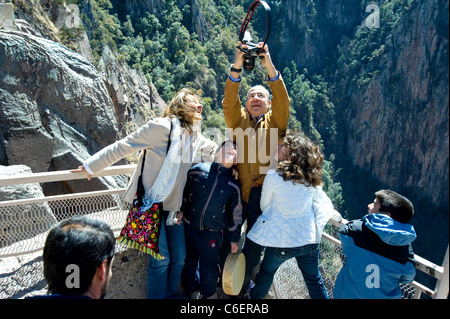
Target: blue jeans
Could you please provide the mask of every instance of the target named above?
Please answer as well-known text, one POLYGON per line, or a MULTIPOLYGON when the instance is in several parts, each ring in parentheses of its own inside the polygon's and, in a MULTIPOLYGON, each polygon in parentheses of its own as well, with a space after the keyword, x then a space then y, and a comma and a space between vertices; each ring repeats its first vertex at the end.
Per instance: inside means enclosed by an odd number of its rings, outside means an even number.
POLYGON ((150 299, 175 299, 179 298, 179 292, 178 287, 180 280, 182 270, 184 266, 186 253, 185 246, 185 242, 184 225, 177 225, 169 226, 165 225, 168 212, 163 211, 164 218, 161 224, 161 228, 159 238, 159 244, 160 254, 165 258, 159 261, 150 256, 147 275, 147 297, 150 299))
MULTIPOLYGON (((259 266, 262 250, 264 248, 248 239, 246 239, 243 248, 242 252, 245 256, 246 260, 246 267, 244 280, 242 288, 243 293, 247 292, 254 272, 255 267, 259 266)), ((247 220, 247 228, 246 233, 248 234, 258 218, 262 213, 260 206, 260 204, 262 189, 261 187, 252 187, 250 193, 248 202, 243 202, 244 215, 247 220)))
POLYGON ((292 258, 295 258, 300 269, 308 289, 309 293, 311 299, 328 299, 329 297, 321 277, 319 269, 319 244, 311 244, 294 248, 280 248, 266 247, 264 258, 258 273, 255 279, 255 286, 250 292, 250 297, 253 299, 263 299, 267 294, 273 281, 274 275, 283 262, 292 258))

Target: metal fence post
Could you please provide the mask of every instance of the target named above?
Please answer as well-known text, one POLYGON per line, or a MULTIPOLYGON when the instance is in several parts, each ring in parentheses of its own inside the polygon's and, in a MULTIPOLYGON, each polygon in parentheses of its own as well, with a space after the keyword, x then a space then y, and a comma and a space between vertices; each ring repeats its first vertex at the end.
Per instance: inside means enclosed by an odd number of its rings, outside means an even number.
POLYGON ((448 245, 447 249, 442 266, 444 270, 442 278, 437 282, 435 289, 435 294, 433 295, 433 299, 446 299, 448 298, 449 288, 449 247, 448 245))

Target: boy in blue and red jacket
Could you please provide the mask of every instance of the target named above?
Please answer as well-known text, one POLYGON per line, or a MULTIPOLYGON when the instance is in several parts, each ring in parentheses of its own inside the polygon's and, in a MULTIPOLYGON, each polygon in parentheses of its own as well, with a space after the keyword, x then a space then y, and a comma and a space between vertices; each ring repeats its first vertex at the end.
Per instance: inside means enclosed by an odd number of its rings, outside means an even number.
POLYGON ((401 299, 402 293, 399 283, 406 284, 412 282, 415 276, 415 263, 413 250, 411 244, 416 238, 416 233, 413 226, 408 223, 414 212, 413 204, 405 197, 391 190, 381 190, 375 193, 376 197, 373 203, 368 205, 369 213, 359 220, 354 220, 342 226, 339 231, 339 235, 345 257, 345 264, 338 275, 335 284, 333 295, 335 299, 401 299))
POLYGON ((229 249, 233 254, 239 250, 238 242, 240 237, 242 220, 242 209, 240 183, 233 175, 233 170, 237 158, 236 145, 231 141, 227 141, 217 150, 214 163, 198 163, 190 169, 185 187, 181 209, 185 223, 186 251, 186 259, 182 277, 183 286, 190 294, 199 290, 202 298, 215 298, 218 277, 218 269, 217 265, 224 237, 231 243, 229 249), (197 283, 196 272, 199 268, 200 283, 197 283))

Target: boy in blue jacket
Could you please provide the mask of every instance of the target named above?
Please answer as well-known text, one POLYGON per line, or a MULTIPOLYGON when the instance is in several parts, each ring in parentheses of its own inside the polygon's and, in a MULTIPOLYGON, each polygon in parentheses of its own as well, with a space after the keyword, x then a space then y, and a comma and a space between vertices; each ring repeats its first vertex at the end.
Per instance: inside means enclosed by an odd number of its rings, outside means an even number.
POLYGON ((413 226, 408 223, 414 212, 413 204, 405 197, 391 190, 381 190, 375 193, 376 197, 373 203, 368 205, 369 211, 362 219, 351 221, 340 228, 339 234, 345 259, 345 263, 336 280, 333 295, 335 299, 401 299, 402 293, 399 283, 406 284, 412 282, 415 276, 415 263, 413 250, 411 244, 416 238, 416 233, 413 226))
POLYGON ((182 276, 183 287, 190 293, 200 291, 202 298, 215 298, 218 279, 218 269, 217 265, 221 251, 224 235, 231 243, 228 251, 235 253, 239 248, 238 243, 240 236, 242 220, 242 209, 240 184, 233 174, 233 169, 237 158, 236 145, 231 141, 225 141, 217 151, 214 163, 198 163, 190 169, 185 187, 181 209, 185 223, 186 251, 186 258, 182 276), (200 283, 197 282, 196 273, 199 268, 200 283))

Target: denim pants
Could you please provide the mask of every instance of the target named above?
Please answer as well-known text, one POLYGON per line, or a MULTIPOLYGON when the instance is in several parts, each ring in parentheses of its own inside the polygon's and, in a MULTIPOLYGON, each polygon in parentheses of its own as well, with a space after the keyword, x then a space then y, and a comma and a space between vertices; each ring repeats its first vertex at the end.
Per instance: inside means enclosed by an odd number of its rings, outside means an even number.
POLYGON ((190 293, 197 291, 205 298, 212 296, 216 291, 219 273, 218 270, 218 262, 222 244, 223 238, 221 231, 217 231, 199 230, 187 224, 185 225, 186 245, 186 262, 182 274, 182 283, 184 288, 190 293), (199 283, 196 277, 197 268, 199 272, 199 283))
POLYGON ((304 246, 293 248, 282 248, 266 247, 263 261, 262 262, 258 273, 255 279, 255 286, 250 292, 251 299, 263 299, 267 294, 273 281, 274 275, 283 262, 292 258, 295 258, 300 269, 308 289, 309 293, 311 299, 328 299, 329 297, 321 277, 319 269, 319 244, 310 244, 304 246))
POLYGON ((182 270, 184 266, 186 253, 185 246, 185 242, 184 225, 177 225, 169 226, 165 225, 168 213, 167 211, 163 211, 162 214, 164 218, 161 224, 161 228, 159 238, 159 244, 160 254, 165 258, 159 261, 150 256, 147 274, 147 297, 150 299, 175 299, 179 298, 179 292, 178 287, 180 280, 182 270))
MULTIPOLYGON (((250 281, 252 277, 255 267, 257 267, 260 261, 261 253, 264 248, 260 246, 247 239, 246 238, 242 251, 245 256, 246 260, 246 267, 244 280, 242 290, 245 293, 249 287, 250 281)), ((255 223, 258 218, 262 213, 260 206, 262 187, 252 187, 250 193, 248 203, 244 203, 243 207, 244 209, 244 215, 247 220, 247 226, 246 233, 248 234, 252 227, 255 223)))

